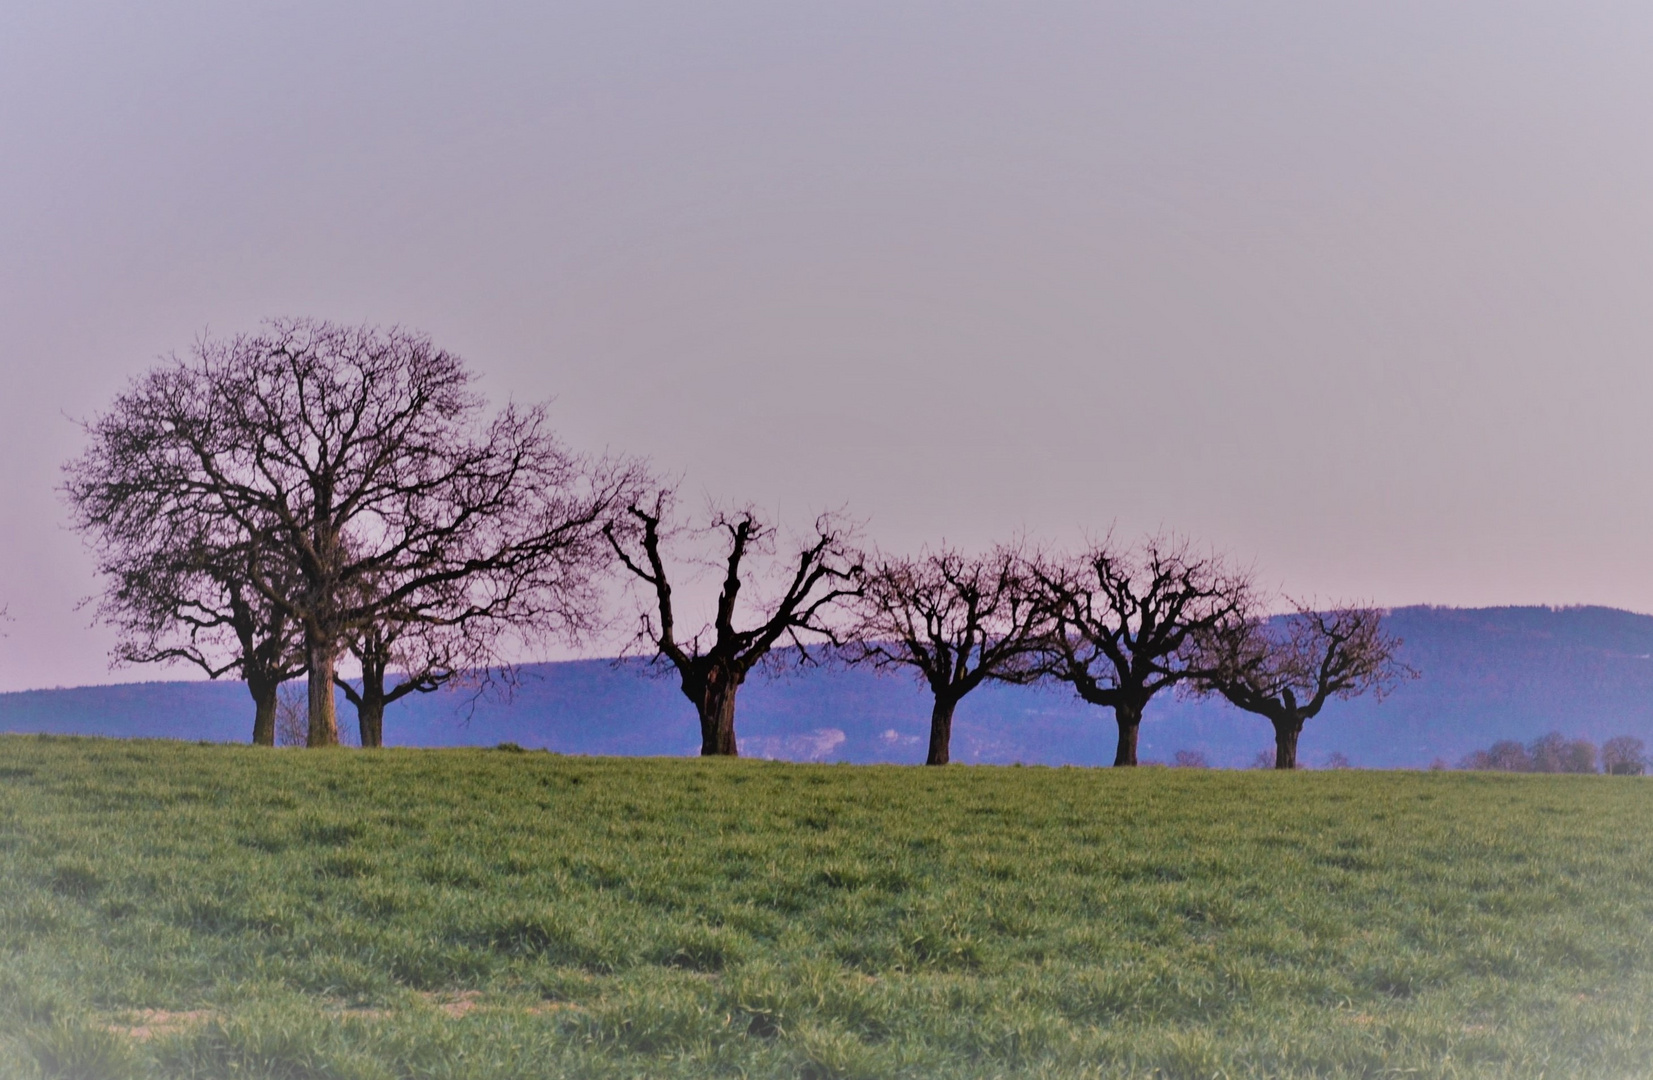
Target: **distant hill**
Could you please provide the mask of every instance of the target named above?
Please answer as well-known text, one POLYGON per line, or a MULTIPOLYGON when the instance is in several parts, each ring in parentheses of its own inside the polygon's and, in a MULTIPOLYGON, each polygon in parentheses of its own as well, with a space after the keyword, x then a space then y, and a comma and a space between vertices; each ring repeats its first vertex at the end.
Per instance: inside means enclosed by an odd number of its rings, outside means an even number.
MULTIPOLYGON (((1402 657, 1422 674, 1380 703, 1367 698, 1333 703, 1306 728, 1302 746, 1306 762, 1317 765, 1335 750, 1368 767, 1422 767, 1439 757, 1455 764, 1467 752, 1505 738, 1527 741, 1551 729, 1597 742, 1626 733, 1653 743, 1653 617, 1600 607, 1462 609, 1413 607, 1394 610, 1389 624, 1405 641, 1402 657)), ((489 745, 504 741, 580 754, 678 755, 696 752, 700 739, 692 710, 669 677, 653 677, 642 663, 599 660, 530 665, 509 701, 441 692, 396 703, 386 714, 386 742, 396 746, 489 745)), ((911 679, 854 670, 813 669, 781 678, 754 677, 742 691, 737 725, 744 755, 800 760, 908 762, 922 760, 928 713, 928 695, 911 679)), ((251 701, 240 683, 166 682, 0 693, 0 730, 240 741, 250 737, 251 701)), ((965 762, 1099 765, 1112 761, 1112 715, 1085 705, 1063 689, 988 687, 964 699, 955 724, 954 759, 965 762)), ((1220 703, 1165 697, 1151 705, 1142 730, 1142 757, 1166 760, 1179 749, 1202 750, 1215 765, 1244 765, 1272 741, 1267 723, 1220 703)))

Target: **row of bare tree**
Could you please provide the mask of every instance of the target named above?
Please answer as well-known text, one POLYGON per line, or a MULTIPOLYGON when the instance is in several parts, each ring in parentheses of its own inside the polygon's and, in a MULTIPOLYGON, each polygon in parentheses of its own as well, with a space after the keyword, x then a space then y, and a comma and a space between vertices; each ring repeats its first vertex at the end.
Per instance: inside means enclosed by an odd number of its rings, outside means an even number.
POLYGON ((802 537, 788 537, 751 507, 685 517, 672 490, 636 460, 578 455, 553 436, 541 407, 487 410, 463 361, 415 333, 292 319, 234 339, 203 339, 137 381, 87 427, 90 447, 66 467, 65 495, 106 580, 98 611, 119 630, 118 662, 192 662, 212 677, 239 674, 255 701, 254 743, 273 744, 280 684, 308 678, 307 745, 338 744, 335 687, 355 706, 362 747, 382 745, 384 708, 403 696, 510 671, 509 661, 548 639, 585 640, 607 627, 608 577, 617 570, 639 601, 636 646, 674 669, 700 720, 704 755, 736 755, 735 705, 739 687, 759 664, 834 661, 913 671, 934 693, 928 762, 947 763, 954 710, 965 695, 985 682, 1065 681, 1087 702, 1112 710, 1118 730, 1117 765, 1135 765, 1138 728, 1150 699, 1167 690, 1218 696, 1273 723, 1278 768, 1294 768, 1300 730, 1330 699, 1386 690, 1408 675, 1374 607, 1295 605, 1283 616, 1247 573, 1172 537, 1121 547, 1108 538, 1072 555, 1018 542, 973 555, 943 545, 908 557, 865 548, 843 515, 823 514, 802 537), (686 623, 681 593, 709 568, 716 600, 710 620, 686 623), (348 655, 360 677, 339 672, 348 655))
MULTIPOLYGON (((1459 767, 1466 770, 1545 773, 1596 773, 1598 769, 1598 748, 1586 739, 1568 739, 1557 731, 1552 731, 1525 745, 1513 740, 1504 740, 1493 743, 1489 748, 1472 752, 1460 762, 1459 767)), ((1601 746, 1599 754, 1600 771, 1610 775, 1641 776, 1649 769, 1646 748, 1642 740, 1626 735, 1609 739, 1601 746)))

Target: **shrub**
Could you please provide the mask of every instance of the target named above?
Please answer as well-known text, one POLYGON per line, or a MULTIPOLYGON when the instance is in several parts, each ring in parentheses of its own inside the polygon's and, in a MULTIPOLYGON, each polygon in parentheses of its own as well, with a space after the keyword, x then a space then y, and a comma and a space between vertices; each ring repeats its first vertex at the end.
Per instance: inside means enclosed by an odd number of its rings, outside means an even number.
POLYGON ((1172 763, 1174 767, 1183 768, 1210 768, 1209 762, 1204 753, 1196 750, 1177 750, 1173 756, 1172 763))

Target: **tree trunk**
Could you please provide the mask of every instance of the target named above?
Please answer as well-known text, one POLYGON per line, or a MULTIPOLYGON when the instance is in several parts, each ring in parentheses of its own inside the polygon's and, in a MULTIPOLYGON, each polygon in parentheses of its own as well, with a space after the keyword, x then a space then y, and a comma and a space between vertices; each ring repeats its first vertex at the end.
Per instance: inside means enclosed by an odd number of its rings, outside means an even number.
POLYGON ((308 724, 307 747, 338 746, 338 737, 334 682, 336 667, 336 645, 331 641, 307 632, 306 641, 308 668, 308 724))
POLYGON ((357 711, 360 746, 364 749, 380 748, 383 744, 383 718, 385 706, 382 692, 376 696, 364 692, 362 700, 357 706, 357 711))
POLYGON ((947 765, 950 760, 950 740, 953 717, 956 706, 955 700, 937 695, 932 710, 929 746, 926 765, 947 765))
POLYGON ((1118 739, 1114 766, 1136 766, 1138 762, 1137 758, 1138 736, 1142 712, 1140 707, 1134 705, 1118 704, 1114 706, 1118 732, 1118 739))
POLYGON ((384 710, 386 705, 385 682, 385 662, 381 656, 369 656, 363 659, 360 697, 356 704, 360 742, 362 749, 382 748, 384 710))
POLYGON ((253 746, 274 746, 279 684, 272 680, 249 676, 247 680, 248 690, 255 703, 255 716, 252 739, 253 746))
POLYGON ((701 697, 697 704, 702 731, 702 756, 738 756, 734 723, 736 696, 739 682, 721 672, 714 672, 707 680, 701 697))
POLYGON ((1303 724, 1301 720, 1276 720, 1274 724, 1276 736, 1276 747, 1275 768, 1289 770, 1297 768, 1297 754, 1298 740, 1303 724))

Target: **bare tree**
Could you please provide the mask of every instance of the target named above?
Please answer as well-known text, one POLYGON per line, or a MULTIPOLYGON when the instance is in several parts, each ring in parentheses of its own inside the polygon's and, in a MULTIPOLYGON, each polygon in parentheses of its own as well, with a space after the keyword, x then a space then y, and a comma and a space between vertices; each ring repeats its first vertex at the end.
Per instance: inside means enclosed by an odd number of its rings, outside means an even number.
POLYGON ((648 501, 633 501, 624 517, 603 527, 618 560, 649 593, 636 641, 675 667, 683 693, 695 707, 700 722, 703 756, 736 756, 735 709, 737 692, 751 670, 785 641, 791 656, 803 662, 809 658, 807 635, 836 646, 841 638, 827 618, 838 604, 855 595, 858 572, 850 545, 849 529, 833 514, 818 516, 811 536, 790 548, 787 557, 778 557, 776 529, 750 508, 730 512, 714 511, 702 534, 720 539, 721 584, 713 618, 686 638, 679 629, 677 605, 662 549, 669 535, 681 532, 671 522, 672 494, 663 490, 648 501), (774 571, 779 584, 776 593, 741 603, 743 588, 767 569, 774 571), (736 628, 744 613, 752 620, 748 629, 736 628))
MULTIPOLYGON (((277 687, 305 670, 297 622, 250 583, 256 575, 280 582, 285 566, 260 549, 244 530, 215 516, 198 500, 179 497, 176 472, 155 466, 156 425, 150 417, 120 423, 109 417, 90 427, 94 445, 67 467, 66 492, 76 526, 88 535, 107 585, 96 606, 100 616, 120 633, 112 657, 118 663, 190 663, 214 679, 233 673, 244 679, 254 703, 253 744, 274 745, 277 687)), ((199 408, 199 397, 176 395, 170 404, 199 408)))
POLYGON ((1593 774, 1597 772, 1597 747, 1586 739, 1569 740, 1559 732, 1552 731, 1534 741, 1527 749, 1532 762, 1532 771, 1542 773, 1586 773, 1593 774))
POLYGON ((1295 612, 1279 619, 1257 616, 1220 623, 1196 635, 1187 654, 1193 676, 1189 684, 1196 693, 1219 694, 1237 707, 1269 719, 1275 731, 1274 769, 1296 769, 1298 740, 1305 722, 1319 714, 1328 700, 1351 698, 1367 692, 1383 698, 1400 679, 1416 677, 1416 673, 1395 657, 1401 641, 1384 631, 1379 609, 1349 605, 1322 612, 1300 604, 1295 612))
MULTIPOLYGON (((305 747, 308 740, 308 698, 307 687, 289 685, 281 688, 277 703, 275 745, 286 747, 305 747)), ((359 747, 360 743, 356 741, 347 727, 340 727, 340 746, 359 747)))
POLYGON ((1629 736, 1619 736, 1604 742, 1601 753, 1603 771, 1610 775, 1629 775, 1640 776, 1646 771, 1647 763, 1644 743, 1639 739, 1629 736))
POLYGON ((910 558, 878 555, 863 557, 865 568, 855 626, 844 655, 851 663, 869 663, 878 669, 909 668, 925 681, 933 695, 927 765, 948 764, 953 718, 959 700, 984 682, 1029 683, 1039 676, 1038 654, 1044 644, 1046 617, 1036 598, 1020 545, 1001 545, 984 555, 966 555, 943 545, 910 558))
POLYGON ((1035 561, 1032 569, 1042 606, 1052 625, 1042 669, 1047 675, 1070 684, 1086 703, 1113 709, 1118 731, 1115 766, 1136 766, 1139 729, 1146 706, 1155 694, 1175 686, 1190 675, 1183 653, 1193 636, 1235 619, 1248 608, 1251 587, 1248 575, 1229 568, 1218 556, 1197 554, 1184 539, 1152 536, 1130 551, 1117 550, 1109 538, 1075 558, 1035 561))
POLYGON ((91 429, 97 443, 124 447, 116 474, 103 478, 118 502, 125 486, 150 487, 149 500, 191 508, 260 554, 247 564, 245 586, 298 625, 303 638, 310 746, 338 743, 334 696, 338 661, 349 644, 389 625, 432 624, 458 629, 495 623, 573 631, 587 624, 599 598, 595 577, 608 560, 599 525, 634 486, 637 471, 626 463, 589 461, 566 450, 549 432, 543 409, 509 406, 488 418, 463 362, 416 333, 295 320, 272 322, 262 334, 198 342, 190 361, 172 360, 132 387, 91 429))
POLYGON ((359 744, 365 748, 383 747, 385 707, 415 693, 429 693, 467 679, 486 679, 485 670, 494 654, 490 646, 492 639, 486 623, 476 623, 456 633, 455 628, 419 622, 397 622, 386 616, 356 631, 346 646, 359 667, 360 677, 357 684, 336 673, 335 683, 356 710, 359 744))
MULTIPOLYGON (((353 632, 346 647, 358 667, 359 679, 354 682, 337 673, 334 682, 357 712, 358 746, 375 749, 383 745, 385 707, 411 695, 468 685, 475 699, 491 689, 509 693, 516 685, 515 667, 500 640, 511 633, 527 644, 547 626, 512 613, 476 617, 455 597, 445 606, 422 596, 419 603, 382 607, 377 618, 353 632)), ((552 622, 564 640, 575 640, 589 630, 597 608, 594 601, 552 622)))
POLYGON ((1467 771, 1532 772, 1532 759, 1525 746, 1515 740, 1499 740, 1486 749, 1474 751, 1464 757, 1459 766, 1467 771))

